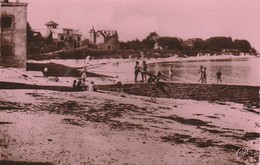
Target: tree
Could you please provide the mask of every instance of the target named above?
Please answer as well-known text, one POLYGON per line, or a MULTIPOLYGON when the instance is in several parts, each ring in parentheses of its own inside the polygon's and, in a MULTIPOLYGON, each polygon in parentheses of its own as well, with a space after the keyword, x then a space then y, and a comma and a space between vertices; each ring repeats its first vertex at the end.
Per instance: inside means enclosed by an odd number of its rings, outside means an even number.
POLYGON ((33 31, 28 21, 27 24, 27 44, 32 41, 33 41, 33 31))
POLYGON ((142 42, 145 48, 149 49, 153 49, 157 40, 158 36, 159 35, 155 32, 151 32, 146 38, 142 40, 142 42))
POLYGON ((207 49, 207 45, 206 42, 201 39, 202 40, 198 40, 194 41, 193 48, 195 50, 203 50, 207 49))
POLYGON ((220 51, 224 49, 231 49, 233 45, 233 42, 231 37, 212 37, 206 40, 206 44, 209 49, 209 50, 216 51, 220 51))
POLYGON ((127 49, 131 49, 142 50, 143 49, 143 45, 141 41, 138 39, 134 39, 136 40, 128 41, 126 42, 125 46, 127 49))
POLYGON ((33 31, 29 23, 27 21, 27 50, 28 54, 36 54, 40 52, 41 48, 43 48, 43 47, 45 43, 44 39, 41 34, 42 33, 33 31))
POLYGON ((171 50, 182 50, 183 48, 182 40, 175 37, 160 37, 158 40, 159 47, 160 46, 164 48, 164 49, 167 48, 171 50))
POLYGON ((237 40, 234 40, 233 46, 234 48, 239 50, 243 52, 250 52, 250 51, 252 48, 250 43, 246 40, 241 40, 235 39, 237 40))

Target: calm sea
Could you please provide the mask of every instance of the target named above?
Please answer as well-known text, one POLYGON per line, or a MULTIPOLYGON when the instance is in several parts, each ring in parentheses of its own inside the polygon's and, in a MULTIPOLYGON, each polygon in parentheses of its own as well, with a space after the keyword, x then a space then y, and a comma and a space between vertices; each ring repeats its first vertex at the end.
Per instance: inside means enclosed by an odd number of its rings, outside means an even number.
POLYGON ((208 83, 216 83, 216 72, 220 69, 222 73, 222 82, 226 84, 250 85, 255 85, 260 86, 260 57, 251 57, 249 58, 242 58, 219 60, 211 60, 191 61, 187 61, 179 62, 181 61, 171 62, 164 62, 149 64, 149 70, 156 74, 159 70, 163 74, 165 78, 169 76, 169 66, 172 65, 173 69, 173 77, 171 81, 176 82, 190 82, 197 83, 201 75, 197 73, 201 65, 207 68, 207 73, 208 77, 207 79, 208 83))

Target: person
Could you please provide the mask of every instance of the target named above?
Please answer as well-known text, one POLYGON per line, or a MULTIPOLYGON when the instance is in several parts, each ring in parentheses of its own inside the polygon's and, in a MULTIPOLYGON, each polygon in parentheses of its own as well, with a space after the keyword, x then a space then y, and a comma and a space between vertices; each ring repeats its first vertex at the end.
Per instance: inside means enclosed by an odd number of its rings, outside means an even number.
POLYGON ((48 77, 48 70, 47 66, 43 69, 43 73, 44 77, 48 77))
POLYGON ((77 81, 75 79, 73 82, 73 89, 76 90, 77 88, 77 81))
POLYGON ((204 67, 203 76, 203 82, 206 83, 207 83, 207 78, 206 67, 204 67))
POLYGON ((169 80, 171 80, 173 75, 173 68, 171 64, 169 67, 169 80))
POLYGON ((87 63, 87 65, 90 61, 90 56, 87 56, 84 62, 85 63, 87 63))
POLYGON ((140 52, 142 61, 144 58, 144 54, 141 50, 140 52))
POLYGON ((160 89, 164 94, 166 94, 169 98, 170 96, 168 91, 169 87, 167 84, 168 83, 160 82, 160 80, 162 77, 163 76, 161 72, 159 71, 155 77, 156 87, 156 88, 160 89))
POLYGON ((138 61, 136 61, 135 70, 134 72, 135 76, 135 82, 137 82, 137 78, 140 71, 140 66, 138 61))
POLYGON ((85 70, 84 70, 81 76, 82 82, 84 85, 87 77, 86 72, 85 70))
POLYGON ((155 82, 155 78, 156 79, 154 75, 150 75, 147 81, 149 83, 153 82, 154 80, 155 82))
POLYGON ((198 72, 200 75, 200 79, 197 81, 203 83, 204 81, 203 70, 203 66, 200 66, 200 70, 199 68, 198 72))
POLYGON ((79 90, 84 90, 85 89, 85 85, 81 83, 83 82, 80 80, 79 80, 76 85, 76 89, 79 90))
POLYGON ((217 83, 220 83, 218 82, 222 83, 222 79, 221 78, 222 74, 220 70, 218 70, 217 74, 216 72, 217 79, 217 83))
POLYGON ((147 71, 148 65, 147 67, 146 61, 143 61, 141 69, 142 69, 141 74, 142 72, 142 82, 145 82, 146 84, 147 79, 147 75, 146 77, 147 73, 147 71))
POLYGON ((156 98, 156 94, 157 82, 156 81, 152 81, 148 84, 150 85, 151 93, 151 100, 154 100, 155 102, 156 98))
POLYGON ((117 75, 114 81, 115 85, 116 83, 117 92, 119 93, 123 93, 123 85, 118 76, 117 75))
POLYGON ((94 81, 91 81, 89 85, 88 86, 88 91, 94 91, 94 81))

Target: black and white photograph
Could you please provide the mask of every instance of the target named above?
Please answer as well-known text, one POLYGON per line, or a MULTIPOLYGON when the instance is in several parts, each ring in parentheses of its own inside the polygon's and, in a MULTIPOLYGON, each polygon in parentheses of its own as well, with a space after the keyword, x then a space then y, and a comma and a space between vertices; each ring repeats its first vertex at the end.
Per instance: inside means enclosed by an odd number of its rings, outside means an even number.
POLYGON ((0 0, 0 161, 0 165, 260 165, 260 27, 260 0, 0 0))

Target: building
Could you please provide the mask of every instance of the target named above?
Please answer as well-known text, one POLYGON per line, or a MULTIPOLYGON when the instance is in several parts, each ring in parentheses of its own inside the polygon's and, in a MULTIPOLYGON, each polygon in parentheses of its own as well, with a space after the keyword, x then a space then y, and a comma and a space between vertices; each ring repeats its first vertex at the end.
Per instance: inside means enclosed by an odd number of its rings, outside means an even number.
POLYGON ((94 44, 97 44, 99 49, 104 50, 119 50, 120 48, 120 44, 118 38, 118 34, 116 30, 101 30, 95 31, 94 27, 92 27, 92 28, 89 32, 90 38, 90 42, 94 44))
POLYGON ((45 24, 47 27, 47 34, 46 36, 51 38, 53 42, 54 43, 60 48, 70 49, 73 48, 78 48, 82 46, 82 33, 78 30, 73 29, 69 28, 58 28, 58 26, 59 24, 53 21, 51 21, 45 24))
POLYGON ((27 3, 21 3, 17 1, 15 2, 10 2, 7 0, 3 0, 5 1, 1 1, 1 8, 0 13, 1 11, 0 26, 0 65, 10 67, 26 67, 27 53, 27 3))

